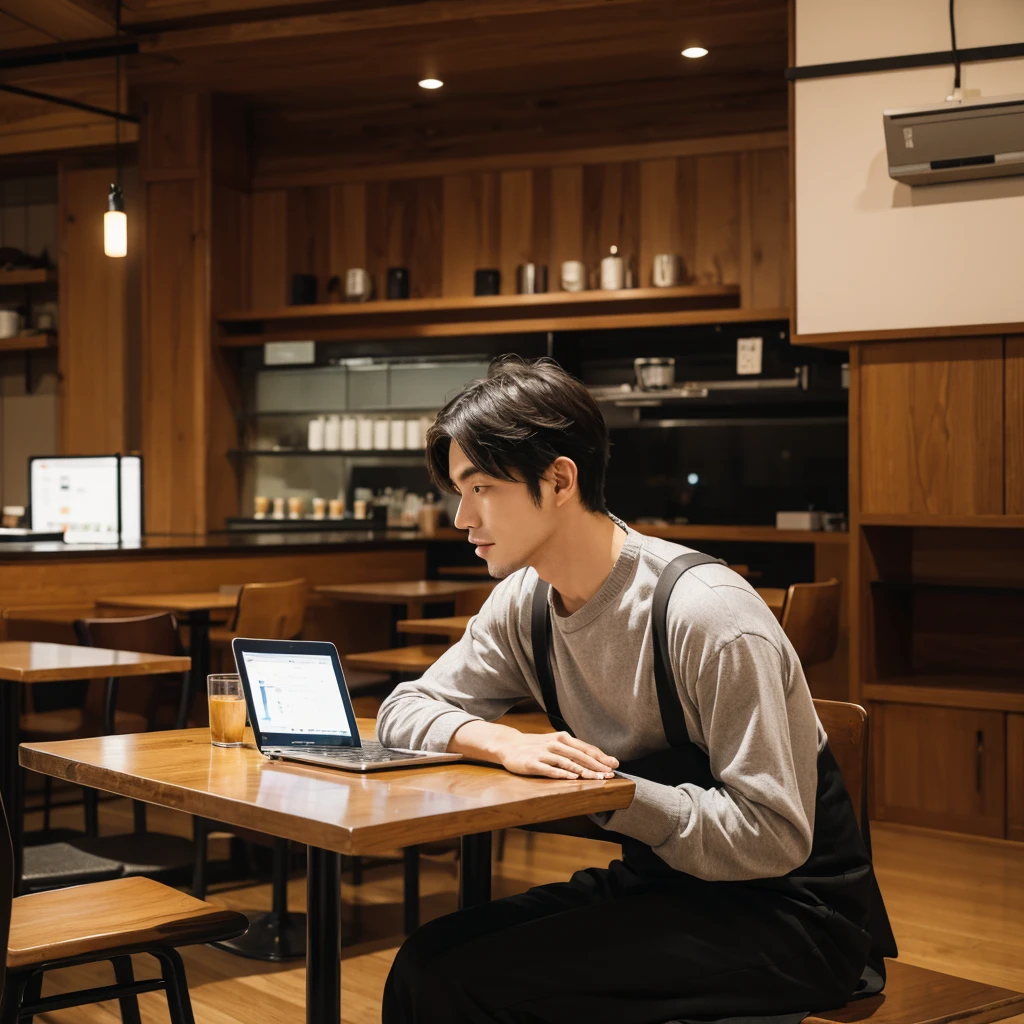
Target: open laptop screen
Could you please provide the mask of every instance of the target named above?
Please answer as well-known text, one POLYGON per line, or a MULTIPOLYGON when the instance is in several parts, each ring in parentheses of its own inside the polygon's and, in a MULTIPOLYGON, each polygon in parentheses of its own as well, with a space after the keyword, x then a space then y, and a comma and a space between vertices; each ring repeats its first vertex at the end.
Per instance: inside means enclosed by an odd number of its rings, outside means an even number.
POLYGON ((317 736, 351 737, 352 727, 342 695, 332 657, 328 654, 273 653, 264 651, 242 650, 241 655, 251 692, 251 715, 254 710, 256 720, 251 723, 264 735, 317 736))

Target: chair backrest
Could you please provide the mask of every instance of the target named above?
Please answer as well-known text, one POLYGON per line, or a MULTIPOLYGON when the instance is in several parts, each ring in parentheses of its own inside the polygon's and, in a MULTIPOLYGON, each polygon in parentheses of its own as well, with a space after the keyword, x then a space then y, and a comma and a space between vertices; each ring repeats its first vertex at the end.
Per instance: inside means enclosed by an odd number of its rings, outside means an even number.
MULTIPOLYGON (((74 622, 75 633, 80 645, 152 654, 173 655, 182 653, 176 619, 169 611, 136 616, 115 618, 81 618, 74 622)), ((119 688, 117 704, 120 709, 138 713, 152 723, 155 719, 157 706, 169 680, 164 676, 150 676, 132 680, 132 685, 119 688)), ((94 728, 103 720, 105 702, 107 698, 105 681, 97 680, 91 682, 87 692, 84 713, 87 722, 94 728)), ((172 684, 176 689, 181 683, 180 677, 173 677, 172 684)))
POLYGON ((858 704, 814 699, 815 709, 829 740, 829 745, 841 772, 861 829, 866 834, 868 792, 868 716, 866 710, 858 704))
POLYGON ((301 633, 303 628, 308 586, 303 578, 288 581, 271 583, 252 583, 243 585, 239 593, 237 609, 232 631, 238 635, 264 639, 296 639, 301 633))
POLYGON ((840 582, 834 578, 824 582, 792 584, 789 588, 781 620, 782 627, 796 651, 805 670, 812 665, 830 660, 837 648, 839 629, 840 582))

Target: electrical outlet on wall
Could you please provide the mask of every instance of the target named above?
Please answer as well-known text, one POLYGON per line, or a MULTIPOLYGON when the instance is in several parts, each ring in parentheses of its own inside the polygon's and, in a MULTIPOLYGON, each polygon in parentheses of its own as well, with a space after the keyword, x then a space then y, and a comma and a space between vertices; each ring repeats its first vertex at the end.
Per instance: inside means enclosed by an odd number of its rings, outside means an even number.
POLYGON ((736 371, 738 375, 756 375, 762 373, 762 363, 763 341, 762 337, 737 338, 736 371))

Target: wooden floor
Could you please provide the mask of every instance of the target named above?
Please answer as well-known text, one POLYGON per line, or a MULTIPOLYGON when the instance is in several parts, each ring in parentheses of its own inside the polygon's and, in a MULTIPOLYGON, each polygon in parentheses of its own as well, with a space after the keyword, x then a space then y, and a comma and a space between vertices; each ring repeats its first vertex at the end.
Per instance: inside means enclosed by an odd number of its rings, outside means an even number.
MULTIPOLYGON (((903 959, 909 963, 1016 990, 1024 990, 1024 845, 962 838, 880 825, 873 827, 876 866, 903 959)), ((183 949, 197 1024, 277 1024, 302 1021, 304 1001, 304 968, 300 965, 273 965, 242 959, 204 946, 183 949)), ((380 1020, 380 997, 386 974, 401 938, 401 867, 385 865, 367 870, 361 888, 343 884, 343 929, 358 928, 359 941, 343 951, 342 1014, 344 1024, 369 1024, 380 1020)), ((495 896, 521 891, 534 884, 563 879, 578 867, 606 863, 619 854, 617 846, 562 837, 509 832, 504 861, 494 865, 495 896)), ((456 865, 453 853, 440 853, 422 858, 422 912, 424 919, 455 910, 456 865)), ((109 964, 48 973, 43 994, 114 981, 109 964)), ((212 889, 210 900, 237 909, 270 909, 269 885, 221 886, 212 889)), ((116 1002, 61 1011, 35 1018, 47 1024, 113 1024, 120 1020, 116 1002)), ((131 829, 130 807, 124 800, 101 803, 101 831, 105 834, 131 829)), ((150 828, 190 835, 189 819, 174 812, 150 809, 150 828)), ((152 993, 139 997, 144 1024, 166 1024, 168 1017, 162 994, 152 993)), ((302 910, 305 882, 298 876, 290 883, 290 907, 302 910)), ((59 810, 54 823, 80 827, 80 810, 59 810)), ((149 957, 135 957, 138 977, 156 975, 149 957)), ((1024 1015, 1012 1018, 1014 1024, 1024 1024, 1024 1015)), ((29 818, 29 827, 38 827, 38 819, 29 818)))

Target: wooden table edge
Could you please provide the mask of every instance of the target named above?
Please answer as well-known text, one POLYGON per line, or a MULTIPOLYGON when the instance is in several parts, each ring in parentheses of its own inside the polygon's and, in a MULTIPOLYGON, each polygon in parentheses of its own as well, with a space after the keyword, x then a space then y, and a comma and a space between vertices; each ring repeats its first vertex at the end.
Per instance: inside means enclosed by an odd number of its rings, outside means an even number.
POLYGON ((191 670, 191 659, 187 656, 166 656, 165 660, 156 663, 94 666, 87 665, 54 667, 47 669, 37 669, 19 670, 19 675, 4 674, 6 670, 0 668, 0 682, 12 682, 27 685, 88 679, 139 677, 185 672, 191 670))
MULTIPOLYGON (((253 826, 251 813, 245 813, 253 805, 227 796, 216 796, 170 783, 150 780, 111 768, 102 768, 76 761, 45 748, 54 744, 19 744, 19 762, 24 768, 80 785, 200 816, 221 823, 245 828, 348 855, 370 854, 393 850, 409 844, 400 837, 403 821, 386 822, 361 829, 357 832, 343 826, 294 817, 279 811, 261 808, 265 821, 275 831, 253 826), (234 804, 242 811, 236 815, 225 815, 224 801, 230 809, 234 804), (314 831, 330 830, 328 836, 314 836, 314 831), (113 779, 121 783, 114 790, 109 787, 113 779), (153 792, 160 793, 163 799, 154 801, 153 792)), ((634 783, 626 779, 613 779, 602 782, 581 781, 582 788, 560 795, 561 799, 549 801, 543 813, 508 813, 533 802, 534 797, 524 797, 500 806, 501 818, 470 831, 491 831, 630 806, 635 789, 634 783), (616 799, 603 800, 600 809, 578 799, 578 795, 592 793, 599 788, 616 799)), ((452 820, 466 816, 464 810, 426 816, 420 822, 429 822, 430 827, 417 829, 416 843, 435 842, 470 834, 465 828, 452 828, 452 820)), ((493 810, 481 809, 481 817, 489 817, 493 810)), ((416 771, 430 771, 433 766, 424 766, 416 771)))

